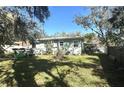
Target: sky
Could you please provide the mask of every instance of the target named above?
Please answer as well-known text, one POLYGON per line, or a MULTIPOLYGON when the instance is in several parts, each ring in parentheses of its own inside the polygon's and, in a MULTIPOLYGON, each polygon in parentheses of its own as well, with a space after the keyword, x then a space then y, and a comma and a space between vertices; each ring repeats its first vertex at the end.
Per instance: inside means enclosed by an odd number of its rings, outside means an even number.
POLYGON ((66 33, 72 32, 79 31, 84 34, 88 32, 90 32, 83 29, 83 28, 75 23, 74 24, 74 20, 75 16, 80 15, 87 15, 91 12, 90 11, 88 7, 72 6, 51 6, 50 8, 49 6, 50 16, 45 22, 44 27, 45 32, 49 35, 53 35, 54 33, 61 32, 68 32, 66 33))

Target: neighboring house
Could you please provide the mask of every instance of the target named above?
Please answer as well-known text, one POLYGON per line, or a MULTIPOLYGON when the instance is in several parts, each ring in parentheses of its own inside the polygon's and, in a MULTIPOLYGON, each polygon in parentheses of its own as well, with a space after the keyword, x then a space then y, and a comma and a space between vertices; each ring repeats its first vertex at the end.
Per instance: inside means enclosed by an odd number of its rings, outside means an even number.
POLYGON ((22 41, 14 42, 15 45, 26 47, 31 45, 27 39, 26 41, 22 41))
POLYGON ((22 41, 17 41, 19 42, 14 42, 14 44, 12 45, 5 45, 4 48, 6 51, 6 52, 11 53, 9 52, 14 52, 13 49, 14 48, 18 48, 16 49, 23 48, 30 49, 32 47, 30 43, 29 42, 29 41, 24 42, 22 41))
POLYGON ((60 52, 64 54, 70 54, 81 55, 82 54, 83 46, 83 38, 81 37, 56 37, 54 38, 43 38, 39 40, 38 39, 38 44, 36 44, 36 49, 40 49, 41 54, 43 54, 47 52, 49 50, 47 48, 51 49, 52 54, 56 54, 56 53, 60 52))

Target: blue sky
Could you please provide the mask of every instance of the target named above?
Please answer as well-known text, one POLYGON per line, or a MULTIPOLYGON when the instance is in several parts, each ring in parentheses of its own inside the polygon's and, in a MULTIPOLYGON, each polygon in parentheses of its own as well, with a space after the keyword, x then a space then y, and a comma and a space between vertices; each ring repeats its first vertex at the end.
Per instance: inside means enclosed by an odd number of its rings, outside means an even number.
POLYGON ((45 31, 48 35, 52 35, 57 32, 65 32, 69 33, 70 32, 79 31, 84 34, 90 31, 87 31, 82 28, 75 23, 73 22, 76 15, 85 15, 89 14, 90 11, 88 7, 72 6, 54 6, 52 7, 53 6, 49 7, 50 14, 51 14, 50 16, 46 21, 44 25, 44 29, 45 31))

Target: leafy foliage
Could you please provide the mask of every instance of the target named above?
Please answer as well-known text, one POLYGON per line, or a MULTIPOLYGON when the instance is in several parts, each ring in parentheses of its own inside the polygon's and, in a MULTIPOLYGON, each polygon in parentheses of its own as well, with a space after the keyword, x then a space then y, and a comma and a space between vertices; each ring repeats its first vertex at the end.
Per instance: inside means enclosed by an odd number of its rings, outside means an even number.
POLYGON ((77 25, 80 25, 87 30, 91 30, 98 34, 98 35, 100 39, 104 44, 108 45, 108 38, 106 34, 107 34, 107 32, 111 31, 111 23, 110 25, 108 21, 110 10, 109 12, 109 7, 91 7, 91 13, 89 15, 85 16, 77 16, 75 20, 75 23, 76 21, 77 25))
POLYGON ((45 45, 46 49, 46 53, 48 54, 52 54, 53 43, 50 41, 48 41, 48 43, 47 41, 45 45))
POLYGON ((29 33, 34 32, 34 28, 35 30, 37 26, 37 21, 33 19, 35 19, 39 20, 40 23, 44 23, 46 19, 50 16, 50 11, 49 13, 48 7, 44 6, 43 7, 33 6, 28 7, 26 6, 22 7, 18 7, 14 6, 16 7, 1 7, 0 10, 0 51, 3 51, 3 46, 7 44, 8 45, 10 45, 14 43, 14 41, 20 40, 24 41, 28 40, 26 39, 33 40, 35 39, 28 39, 30 38, 32 37, 32 34, 29 33))
POLYGON ((88 33, 84 35, 84 39, 85 41, 90 43, 93 39, 95 36, 95 34, 93 33, 88 33))
POLYGON ((124 36, 124 28, 123 30, 124 26, 124 7, 114 7, 112 10, 112 14, 111 18, 110 18, 107 20, 111 23, 113 28, 113 32, 109 33, 110 36, 114 38, 110 38, 114 41, 115 41, 115 43, 117 46, 120 45, 118 46, 123 45, 123 39, 122 39, 124 36))
POLYGON ((53 36, 58 37, 72 37, 81 36, 81 32, 79 31, 75 31, 73 32, 68 33, 64 32, 58 32, 53 35, 53 36))

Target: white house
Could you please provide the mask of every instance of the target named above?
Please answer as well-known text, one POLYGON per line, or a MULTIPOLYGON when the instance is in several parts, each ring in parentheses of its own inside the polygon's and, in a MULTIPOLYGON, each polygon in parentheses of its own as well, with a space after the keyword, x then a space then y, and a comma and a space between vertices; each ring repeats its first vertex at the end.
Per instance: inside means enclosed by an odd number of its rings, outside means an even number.
POLYGON ((48 45, 52 47, 48 47, 52 50, 52 54, 56 54, 57 52, 61 52, 65 54, 73 54, 78 55, 82 54, 83 46, 83 38, 81 37, 56 37, 52 38, 43 38, 37 41, 39 42, 36 44, 36 49, 39 49, 41 53, 42 54, 46 52, 47 52, 47 48, 46 45, 50 44, 48 45))

